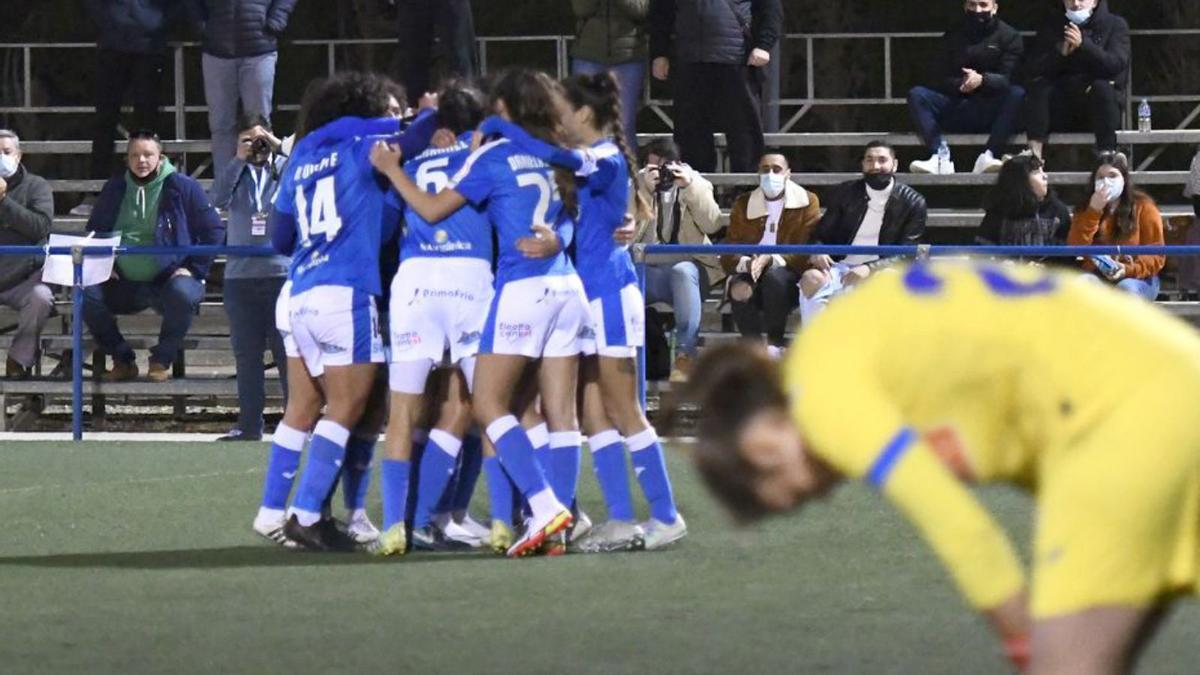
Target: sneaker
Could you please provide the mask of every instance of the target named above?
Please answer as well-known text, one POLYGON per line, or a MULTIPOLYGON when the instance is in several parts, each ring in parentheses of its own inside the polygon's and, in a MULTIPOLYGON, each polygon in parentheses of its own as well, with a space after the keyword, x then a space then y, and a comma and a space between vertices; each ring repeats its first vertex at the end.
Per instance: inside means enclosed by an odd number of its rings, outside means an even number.
POLYGON ((367 545, 367 551, 373 555, 382 556, 403 556, 407 549, 407 539, 404 523, 397 523, 383 532, 373 541, 367 545))
POLYGON ((686 354, 682 354, 676 357, 669 379, 669 383, 681 384, 687 382, 691 372, 693 363, 692 357, 686 354))
POLYGON ((283 529, 285 536, 300 547, 310 551, 331 552, 352 552, 358 549, 356 542, 338 528, 335 521, 331 519, 322 519, 310 526, 304 526, 300 524, 296 516, 292 515, 288 519, 283 529))
POLYGON ((434 519, 434 525, 447 540, 464 544, 472 548, 478 548, 487 544, 490 537, 490 531, 486 529, 483 530, 485 536, 481 538, 476 530, 469 529, 462 524, 456 522, 447 514, 442 514, 434 519))
POLYGON ((473 548, 468 544, 447 538, 440 529, 431 525, 420 528, 414 528, 411 534, 411 546, 414 551, 449 552, 464 551, 473 548))
POLYGON ((635 523, 616 520, 609 520, 595 527, 587 536, 571 543, 571 552, 588 553, 603 553, 641 550, 645 544, 645 533, 641 527, 635 523))
POLYGON ((522 536, 507 550, 506 555, 513 558, 527 556, 536 551, 546 539, 568 528, 574 520, 569 509, 563 508, 555 512, 551 512, 549 517, 531 521, 522 536))
POLYGON ((472 518, 469 512, 464 512, 450 520, 457 528, 461 528, 481 541, 485 542, 489 540, 491 532, 489 528, 481 523, 472 518))
POLYGON ((84 199, 84 201, 72 208, 69 212, 70 215, 80 217, 88 217, 91 215, 96 198, 93 196, 89 196, 84 199))
POLYGON ((147 376, 151 381, 158 382, 167 382, 171 377, 171 372, 168 365, 160 364, 152 360, 150 360, 147 376))
POLYGON ((550 557, 559 557, 567 554, 568 551, 566 531, 561 531, 545 538, 542 544, 538 549, 538 554, 550 557))
POLYGON ((681 514, 677 514, 675 523, 667 524, 653 518, 643 523, 642 528, 645 534, 644 538, 645 550, 656 550, 676 542, 687 535, 687 526, 681 514))
POLYGON ((264 519, 256 517, 252 526, 254 532, 265 539, 284 548, 291 549, 299 548, 296 543, 288 539, 284 533, 284 527, 287 520, 274 518, 264 519))
POLYGON ((990 150, 988 150, 979 155, 975 163, 973 171, 974 174, 998 173, 1003 165, 1003 160, 995 158, 990 150))
POLYGON ((365 514, 360 514, 352 519, 345 531, 348 536, 361 546, 365 546, 379 538, 380 532, 365 514))
POLYGON ((136 362, 115 362, 112 368, 103 375, 103 382, 121 382, 133 380, 138 376, 139 372, 136 362))
POLYGON ((783 359, 786 354, 786 348, 774 345, 767 345, 767 352, 770 359, 778 361, 783 359))
POLYGON ((226 434, 215 439, 220 442, 257 441, 261 441, 262 439, 261 435, 252 435, 244 433, 241 429, 233 429, 226 434))
POLYGON ((939 158, 936 154, 927 160, 917 160, 910 163, 909 167, 911 173, 921 174, 942 175, 951 175, 955 173, 955 167, 953 162, 941 162, 939 158))
POLYGON ((30 369, 25 367, 10 357, 6 358, 5 375, 6 379, 15 380, 27 380, 30 376, 30 369))
POLYGON ((498 555, 505 555, 508 549, 512 546, 514 539, 514 534, 510 525, 500 520, 493 520, 491 526, 489 540, 490 546, 493 552, 498 555))
POLYGON ((572 526, 569 530, 567 540, 570 542, 584 538, 593 530, 593 522, 587 514, 581 510, 577 509, 573 514, 574 518, 572 526))

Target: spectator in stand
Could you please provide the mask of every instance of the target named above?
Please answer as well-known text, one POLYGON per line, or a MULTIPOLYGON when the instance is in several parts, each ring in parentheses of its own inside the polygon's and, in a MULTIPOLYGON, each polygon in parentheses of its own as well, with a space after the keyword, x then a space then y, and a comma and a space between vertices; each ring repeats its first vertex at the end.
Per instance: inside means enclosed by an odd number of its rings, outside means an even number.
POLYGON ((1051 130, 1072 131, 1086 129, 1096 134, 1096 149, 1100 152, 1115 151, 1117 147, 1116 131, 1121 127, 1121 107, 1130 60, 1129 26, 1124 19, 1110 12, 1106 0, 1063 0, 1066 16, 1057 13, 1041 27, 1032 47, 1027 65, 1030 77, 1027 87, 1025 114, 1030 149, 1040 158, 1051 130))
MULTIPOLYGON (((826 210, 816 228, 813 239, 816 244, 865 246, 912 245, 919 244, 924 235, 927 213, 926 199, 912 188, 895 180, 898 163, 894 148, 881 141, 874 141, 867 145, 862 160, 863 177, 837 186, 829 196, 826 210)), ((810 256, 810 268, 802 275, 800 285, 800 308, 805 325, 814 318, 832 298, 864 280, 877 270, 891 264, 893 260, 875 255, 862 254, 847 256, 836 262, 828 255, 810 256)))
POLYGON ((682 159, 700 172, 711 172, 717 169, 713 132, 725 133, 732 172, 755 172, 764 147, 760 107, 763 69, 770 61, 770 53, 783 31, 782 0, 654 0, 650 10, 650 53, 652 57, 652 74, 657 80, 673 80, 675 139, 681 149, 682 159))
MULTIPOLYGON (((205 279, 213 260, 212 256, 122 254, 117 257, 112 279, 100 285, 85 289, 84 319, 100 347, 114 358, 113 369, 104 375, 105 381, 126 381, 138 375, 134 352, 121 334, 114 315, 136 313, 151 307, 163 317, 158 343, 150 352, 148 376, 153 381, 166 381, 203 294, 205 279)), ((162 144, 152 131, 131 134, 127 156, 128 170, 106 182, 87 224, 87 230, 103 234, 120 233, 122 246, 173 246, 218 245, 224 242, 224 226, 198 181, 176 170, 162 154, 162 144)))
MULTIPOLYGON (((0 130, 0 245, 42 245, 46 243, 54 215, 53 194, 46 180, 28 171, 23 165, 19 137, 12 130, 0 130)), ((49 288, 41 282, 42 256, 6 257, 0 265, 0 304, 18 311, 18 325, 6 359, 6 377, 12 379, 27 378, 38 357, 38 343, 43 327, 53 311, 53 297, 49 288)))
POLYGON ((627 137, 627 147, 637 149, 636 124, 640 99, 645 79, 647 48, 645 25, 650 0, 571 0, 576 20, 576 31, 572 51, 572 72, 578 74, 592 74, 607 70, 611 71, 617 79, 621 93, 622 121, 627 137))
MULTIPOLYGON (((724 244, 749 244, 765 246, 805 244, 821 215, 818 197, 791 181, 790 165, 782 152, 773 149, 765 152, 759 163, 759 187, 738 197, 731 210, 729 232, 724 244)), ((789 314, 798 306, 798 283, 808 264, 808 256, 763 254, 751 256, 721 255, 721 265, 732 277, 729 283, 729 296, 735 321, 743 337, 761 339, 765 331, 769 347, 774 352, 786 346, 785 333, 789 314)))
MULTIPOLYGON (((224 269, 224 305, 229 320, 236 367, 239 409, 237 427, 219 439, 225 441, 258 441, 262 438, 265 395, 263 353, 270 349, 279 373, 281 388, 286 393, 286 354, 282 338, 275 326, 275 305, 285 281, 290 261, 286 256, 262 257, 230 256, 224 269)), ((232 246, 271 246, 267 228, 267 215, 286 159, 277 154, 279 141, 271 134, 268 121, 261 116, 250 116, 243 121, 239 135, 237 155, 217 176, 211 191, 214 207, 228 210, 227 243, 232 246)))
MULTIPOLYGON (((1183 245, 1200 245, 1200 147, 1192 161, 1188 179, 1184 187, 1183 195, 1193 205, 1194 217, 1190 224, 1181 225, 1186 229, 1183 245)), ((1185 299, 1195 299, 1196 293, 1200 291, 1200 259, 1196 256, 1181 256, 1176 259, 1177 267, 1177 280, 1180 288, 1184 293, 1185 299)))
POLYGON ((1023 41, 1019 32, 997 17, 998 5, 996 0, 965 0, 965 15, 943 36, 943 49, 937 60, 929 86, 917 86, 908 93, 908 106, 915 124, 932 156, 927 160, 913 161, 910 166, 912 173, 953 174, 955 170, 942 132, 990 133, 987 148, 975 161, 973 173, 998 172, 1002 163, 1000 158, 1018 126, 1025 90, 1014 83, 1013 78, 1023 52, 1023 41))
POLYGON ((988 195, 985 206, 985 213, 978 236, 979 243, 987 245, 1020 246, 1065 245, 1071 225, 1071 213, 1049 186, 1042 160, 1031 153, 1022 153, 1005 162, 1001 169, 997 184, 988 195))
POLYGON ((401 83, 414 100, 418 100, 426 93, 436 91, 437 81, 432 77, 433 63, 438 51, 434 47, 435 35, 440 47, 445 79, 457 78, 470 81, 479 75, 471 4, 470 0, 392 0, 398 7, 399 53, 401 65, 401 83))
POLYGON ((278 40, 283 35, 297 0, 187 0, 191 3, 193 19, 200 24, 203 35, 202 69, 213 153, 214 175, 229 164, 236 153, 240 102, 245 114, 261 116, 269 120, 273 105, 273 91, 278 55, 278 40))
MULTIPOLYGON (((98 52, 95 57, 94 94, 95 114, 92 118, 92 143, 90 167, 90 179, 106 180, 114 170, 114 140, 121 115, 121 105, 127 91, 132 90, 133 129, 155 129, 161 91, 167 60, 167 34, 179 3, 174 0, 85 0, 86 8, 97 30, 98 52)), ((96 198, 90 196, 70 211, 72 215, 88 216, 96 198)))
POLYGON ((1190 168, 1189 176, 1183 192, 1183 196, 1191 201, 1196 218, 1200 220, 1200 147, 1193 158, 1190 168))
MULTIPOLYGON (((651 218, 637 224, 636 243, 648 244, 710 245, 709 236, 721 229, 720 208, 714 198, 714 189, 709 181, 680 161, 678 147, 670 139, 659 139, 648 144, 643 151, 644 160, 637 187, 651 208, 651 218), (669 184, 661 180, 663 170, 670 172, 675 179, 669 184)), ((714 257, 676 256, 656 259, 646 266, 646 300, 647 304, 664 303, 671 306, 675 316, 676 356, 670 376, 672 382, 685 382, 697 352, 703 301, 709 288, 726 276, 714 257)))
MULTIPOLYGON (((1165 238, 1161 213, 1152 197, 1134 188, 1127 159, 1123 153, 1102 153, 1088 185, 1092 190, 1090 198, 1074 215, 1067 242, 1072 246, 1106 245, 1130 246, 1135 245, 1164 246, 1165 238)), ((1127 291, 1151 301, 1157 298, 1160 288, 1159 273, 1165 265, 1165 256, 1140 255, 1136 256, 1121 256, 1115 259, 1105 256, 1091 256, 1083 262, 1083 268, 1127 291)))

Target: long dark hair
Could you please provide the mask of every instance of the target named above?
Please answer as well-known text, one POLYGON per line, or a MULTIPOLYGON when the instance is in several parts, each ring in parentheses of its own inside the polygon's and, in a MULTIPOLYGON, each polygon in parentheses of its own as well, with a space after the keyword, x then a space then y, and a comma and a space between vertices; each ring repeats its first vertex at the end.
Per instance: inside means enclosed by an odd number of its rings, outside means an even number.
MULTIPOLYGON (((548 143, 563 145, 565 138, 556 103, 556 96, 561 95, 561 87, 554 79, 542 72, 521 68, 513 68, 503 72, 494 80, 492 88, 492 105, 502 101, 512 121, 537 138, 548 143)), ((557 187, 567 213, 574 217, 578 209, 578 198, 573 174, 563 169, 555 168, 554 173, 557 187)))
MULTIPOLYGON (((611 137, 623 154, 627 163, 627 169, 631 185, 636 186, 636 158, 634 152, 628 146, 621 113, 621 104, 619 84, 611 72, 606 71, 593 74, 577 74, 566 79, 563 84, 568 101, 576 110, 586 107, 591 108, 596 128, 611 137)), ((644 220, 650 217, 650 208, 640 191, 634 189, 635 209, 634 219, 644 220)))
MULTIPOLYGON (((1041 203, 1030 185, 1030 178, 1033 173, 1043 168, 1044 162, 1034 154, 1022 154, 1013 157, 1004 163, 999 173, 997 183, 989 193, 985 201, 984 207, 986 211, 1007 219, 1026 219, 1036 215, 1041 203)), ((1052 198, 1048 191, 1046 199, 1052 198)))
POLYGON ((1091 174, 1086 192, 1087 196, 1080 209, 1086 210, 1091 196, 1095 191, 1094 183, 1099 177, 1100 170, 1106 166, 1110 166, 1118 170, 1124 179, 1125 189, 1117 202, 1113 235, 1114 241, 1129 238, 1137 228, 1135 213, 1135 206, 1138 201, 1150 198, 1144 193, 1135 189, 1130 171, 1128 160, 1125 154, 1118 152, 1103 152, 1098 158, 1094 169, 1091 174))
POLYGON ((378 118, 387 114, 389 96, 398 94, 403 97, 403 89, 387 78, 376 74, 353 71, 344 71, 325 79, 312 81, 306 89, 302 102, 296 134, 298 140, 319 128, 341 117, 352 116, 367 118, 378 118))
POLYGON ((459 135, 477 128, 486 115, 486 98, 480 90, 461 80, 449 80, 443 84, 438 97, 439 104, 438 113, 440 125, 459 135))

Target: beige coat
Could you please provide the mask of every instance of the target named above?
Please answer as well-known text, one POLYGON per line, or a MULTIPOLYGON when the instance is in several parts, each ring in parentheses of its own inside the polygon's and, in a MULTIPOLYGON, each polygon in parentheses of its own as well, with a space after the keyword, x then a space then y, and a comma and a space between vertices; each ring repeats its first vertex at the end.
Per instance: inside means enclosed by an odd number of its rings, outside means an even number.
MULTIPOLYGON (((716 233, 721 227, 721 211, 714 197, 712 183, 694 171, 692 181, 688 187, 678 191, 677 197, 680 208, 677 243, 681 245, 712 245, 708 235, 716 233)), ((658 201, 639 178, 638 190, 651 206, 652 218, 638 222, 636 243, 649 244, 669 243, 674 236, 674 232, 664 232, 661 241, 657 229, 658 201)), ((716 256, 682 256, 656 256, 646 261, 651 264, 671 264, 687 260, 691 260, 703 266, 707 271, 710 284, 715 284, 724 279, 725 275, 716 256)))

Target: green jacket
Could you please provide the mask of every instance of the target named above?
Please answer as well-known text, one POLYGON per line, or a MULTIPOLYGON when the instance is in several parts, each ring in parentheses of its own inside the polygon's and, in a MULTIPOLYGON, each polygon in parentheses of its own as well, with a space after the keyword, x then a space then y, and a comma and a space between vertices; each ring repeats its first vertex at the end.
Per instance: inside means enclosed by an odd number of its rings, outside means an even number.
POLYGON ((576 34, 571 55, 575 58, 607 65, 643 60, 647 57, 646 19, 650 0, 571 0, 576 20, 576 34))

